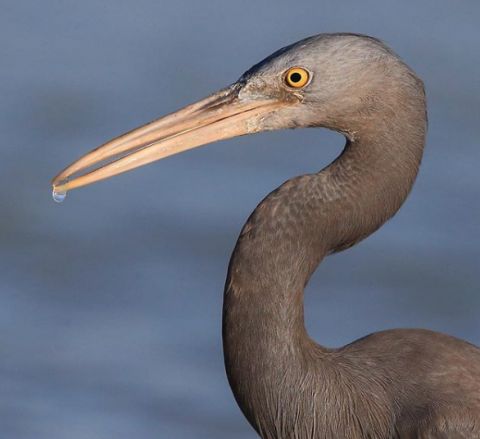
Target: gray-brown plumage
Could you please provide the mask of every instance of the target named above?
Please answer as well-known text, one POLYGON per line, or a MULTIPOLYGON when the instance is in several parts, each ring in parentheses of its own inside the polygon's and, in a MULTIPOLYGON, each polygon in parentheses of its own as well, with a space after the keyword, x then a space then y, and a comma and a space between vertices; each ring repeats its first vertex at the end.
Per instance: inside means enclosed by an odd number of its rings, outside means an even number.
POLYGON ((480 349, 453 337, 425 330, 392 330, 373 334, 339 349, 326 349, 310 339, 304 327, 303 291, 311 275, 325 256, 352 246, 372 233, 396 213, 411 190, 422 158, 426 131, 426 104, 422 82, 393 52, 375 38, 350 34, 326 34, 312 37, 280 50, 249 70, 236 83, 205 100, 111 142, 70 166, 53 181, 57 191, 65 190, 92 182, 189 148, 220 139, 266 130, 302 127, 325 127, 343 133, 347 140, 344 151, 331 165, 317 173, 293 178, 266 197, 255 210, 243 228, 230 262, 224 297, 223 332, 226 371, 236 400, 250 423, 263 439, 297 439, 480 438, 480 349), (127 157, 66 183, 65 178, 87 166, 126 151, 134 151, 127 157), (301 86, 285 80, 292 68, 302 69, 295 79, 301 86), (302 74, 309 80, 301 84, 302 74))
POLYGON ((323 126, 345 133, 348 139, 344 152, 336 161, 319 173, 298 177, 288 181, 262 201, 243 228, 231 260, 225 293, 223 333, 227 373, 238 403, 254 428, 264 439, 307 438, 480 438, 480 352, 476 347, 452 337, 424 330, 393 330, 374 334, 339 349, 329 350, 311 340, 305 330, 303 311, 303 289, 324 255, 349 247, 373 232, 395 213, 408 195, 417 173, 423 151, 426 126, 425 99, 422 83, 407 66, 379 42, 370 38, 347 35, 325 35, 306 40, 281 51, 251 70, 243 79, 246 83, 271 82, 269 78, 291 65, 303 65, 314 73, 311 89, 305 89, 303 108, 294 116, 272 122, 277 126, 323 126))

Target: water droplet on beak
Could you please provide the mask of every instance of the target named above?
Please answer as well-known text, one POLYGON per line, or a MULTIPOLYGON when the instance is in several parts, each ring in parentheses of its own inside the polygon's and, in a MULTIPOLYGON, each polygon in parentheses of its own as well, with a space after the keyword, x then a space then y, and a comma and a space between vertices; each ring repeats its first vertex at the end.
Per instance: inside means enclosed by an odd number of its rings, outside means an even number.
POLYGON ((52 196, 53 200, 57 203, 60 203, 64 201, 67 195, 67 192, 65 191, 56 191, 55 188, 52 191, 52 196))

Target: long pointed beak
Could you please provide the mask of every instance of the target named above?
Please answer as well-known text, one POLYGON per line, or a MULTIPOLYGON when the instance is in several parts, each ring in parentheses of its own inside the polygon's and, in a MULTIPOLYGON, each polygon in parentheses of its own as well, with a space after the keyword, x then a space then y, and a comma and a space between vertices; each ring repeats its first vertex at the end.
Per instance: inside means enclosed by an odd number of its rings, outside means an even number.
POLYGON ((239 99, 239 86, 235 84, 202 100, 114 139, 85 155, 58 174, 52 181, 54 193, 64 193, 69 190, 90 184, 122 173, 163 158, 203 145, 217 141, 260 131, 262 130, 260 122, 263 116, 287 104, 277 99, 239 99))

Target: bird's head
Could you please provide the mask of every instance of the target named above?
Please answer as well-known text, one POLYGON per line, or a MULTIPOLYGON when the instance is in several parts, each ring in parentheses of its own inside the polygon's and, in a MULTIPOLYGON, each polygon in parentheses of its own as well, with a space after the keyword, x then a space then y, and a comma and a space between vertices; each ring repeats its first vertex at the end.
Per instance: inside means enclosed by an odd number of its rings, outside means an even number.
POLYGON ((395 91, 395 87, 390 86, 392 76, 413 76, 408 68, 387 48, 379 41, 370 37, 347 34, 323 34, 306 39, 277 51, 244 73, 237 82, 198 102, 112 140, 87 154, 72 164, 53 179, 54 192, 60 193, 104 179, 183 151, 216 141, 262 131, 298 127, 323 126, 338 130, 348 135, 354 133, 354 120, 361 120, 368 113, 377 111, 385 100, 385 96, 395 91))

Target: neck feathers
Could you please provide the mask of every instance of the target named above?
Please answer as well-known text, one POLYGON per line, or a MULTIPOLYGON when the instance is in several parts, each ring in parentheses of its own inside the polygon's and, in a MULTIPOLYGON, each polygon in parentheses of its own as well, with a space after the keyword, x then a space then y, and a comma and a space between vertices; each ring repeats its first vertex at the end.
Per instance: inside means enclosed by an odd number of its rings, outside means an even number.
POLYGON ((242 230, 231 259, 225 290, 223 332, 226 368, 230 383, 239 404, 252 425, 259 431, 265 425, 273 422, 271 405, 280 403, 281 398, 290 397, 288 382, 301 384, 309 371, 304 368, 312 361, 305 358, 317 357, 319 368, 323 365, 321 358, 328 351, 311 341, 305 331, 303 313, 303 290, 311 275, 325 255, 348 248, 371 234, 396 213, 408 195, 417 174, 423 151, 426 128, 425 106, 423 90, 419 82, 420 90, 406 90, 401 100, 394 89, 389 95, 397 104, 390 103, 387 95, 380 111, 366 111, 356 118, 350 130, 340 126, 330 127, 349 133, 345 149, 335 161, 319 173, 301 176, 289 180, 265 198, 254 211, 242 230))

